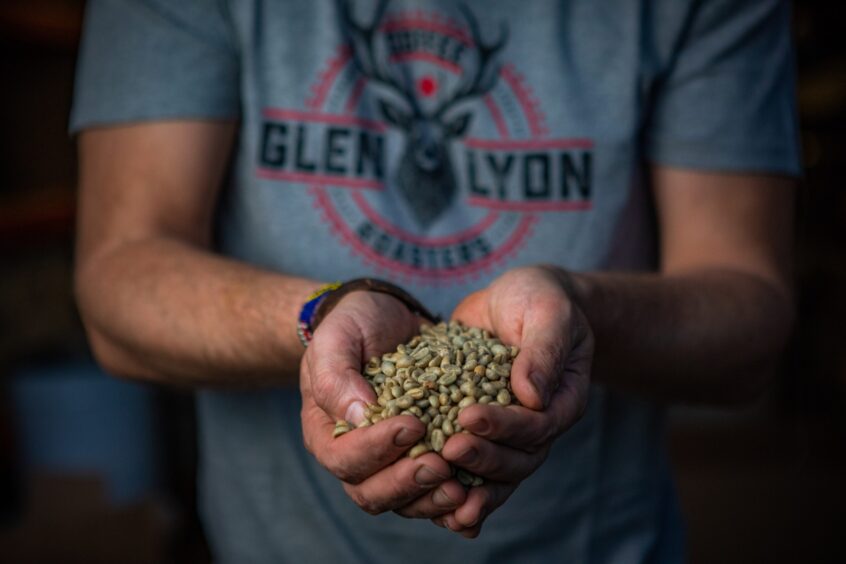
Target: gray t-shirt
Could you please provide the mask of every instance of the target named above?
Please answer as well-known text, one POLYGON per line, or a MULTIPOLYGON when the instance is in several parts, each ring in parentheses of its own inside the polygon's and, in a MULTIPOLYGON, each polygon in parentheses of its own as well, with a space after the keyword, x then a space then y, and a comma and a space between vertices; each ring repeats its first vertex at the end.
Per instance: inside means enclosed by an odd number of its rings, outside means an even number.
MULTIPOLYGON (((376 275, 402 284, 432 309, 448 316, 461 298, 510 268, 542 262, 577 270, 652 270, 656 263, 653 211, 644 173, 647 162, 697 169, 799 174, 788 4, 776 1, 614 0, 468 0, 465 7, 447 0, 393 1, 380 13, 374 0, 354 0, 348 4, 329 1, 89 1, 71 121, 72 131, 108 124, 167 119, 239 118, 241 126, 227 189, 218 204, 218 252, 272 270, 330 280, 376 275)), ((680 522, 662 440, 662 410, 648 402, 594 385, 585 417, 556 443, 547 460, 487 522, 480 538, 471 542, 422 521, 364 514, 345 496, 339 483, 302 448, 297 389, 253 392, 200 391, 202 514, 216 558, 223 562, 580 562, 673 562, 683 560, 680 522)))

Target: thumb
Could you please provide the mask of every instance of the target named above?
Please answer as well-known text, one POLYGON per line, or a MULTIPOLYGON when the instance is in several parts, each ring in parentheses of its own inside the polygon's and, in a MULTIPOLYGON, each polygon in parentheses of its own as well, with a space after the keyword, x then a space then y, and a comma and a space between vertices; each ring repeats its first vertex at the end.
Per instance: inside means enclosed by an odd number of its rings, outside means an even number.
POLYGON ((337 327, 321 326, 316 332, 307 352, 309 356, 307 366, 308 390, 316 404, 331 417, 336 420, 342 419, 357 425, 364 419, 364 411, 367 403, 374 403, 376 399, 375 393, 372 388, 361 375, 362 357, 362 346, 360 334, 354 331, 347 332, 337 327))
POLYGON ((513 363, 511 379, 513 389, 517 397, 524 406, 536 410, 543 410, 548 406, 551 398, 560 385, 571 345, 566 319, 560 319, 552 312, 542 311, 524 320, 519 353, 513 363))
POLYGON ((558 361, 548 347, 533 344, 521 347, 520 353, 514 363, 511 376, 512 388, 519 401, 525 406, 534 410, 544 410, 549 404, 551 398, 559 386, 563 368, 558 368, 564 364, 558 361))
POLYGON ((489 291, 486 289, 474 292, 465 297, 456 307, 452 314, 452 318, 466 325, 470 326, 479 327, 490 330, 492 329, 488 314, 488 307, 489 291))

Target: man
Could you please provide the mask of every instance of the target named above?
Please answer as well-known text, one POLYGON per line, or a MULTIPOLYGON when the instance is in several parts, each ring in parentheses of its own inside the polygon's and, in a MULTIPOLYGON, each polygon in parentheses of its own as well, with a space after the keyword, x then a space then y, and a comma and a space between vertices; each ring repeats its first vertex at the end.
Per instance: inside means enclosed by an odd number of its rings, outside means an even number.
POLYGON ((77 293, 94 352, 114 374, 199 388, 202 512, 212 547, 221 561, 477 561, 670 562, 682 559, 676 503, 661 441, 663 401, 733 403, 754 397, 765 385, 792 323, 789 264, 793 180, 798 171, 788 7, 784 2, 466 2, 168 2, 90 3, 82 48, 71 130, 81 132, 77 293), (452 436, 440 454, 404 457, 424 431, 413 417, 398 417, 331 439, 336 418, 358 423, 373 394, 359 374, 363 363, 414 335, 422 314, 395 286, 374 292, 349 284, 315 329, 308 313, 323 282, 389 278, 433 310, 490 330, 521 349, 511 378, 522 407, 469 407, 458 420, 470 433, 452 436), (451 476, 449 462, 485 477, 485 485, 466 490, 451 476), (301 313, 313 339, 304 353, 295 321, 301 313))

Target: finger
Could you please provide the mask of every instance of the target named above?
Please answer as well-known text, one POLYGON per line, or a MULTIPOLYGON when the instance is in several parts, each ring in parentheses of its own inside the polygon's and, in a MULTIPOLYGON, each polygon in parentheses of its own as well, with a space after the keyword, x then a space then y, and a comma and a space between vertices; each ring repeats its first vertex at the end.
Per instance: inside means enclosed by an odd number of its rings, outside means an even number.
POLYGON ((466 500, 466 490, 457 480, 451 479, 444 482, 426 494, 414 500, 408 504, 395 510, 399 515, 410 518, 435 518, 455 510, 466 500))
POLYGON ((451 475, 450 466, 440 457, 432 452, 414 459, 405 458, 381 470, 358 484, 344 483, 344 489, 357 505, 370 514, 377 514, 403 507, 449 479, 451 475))
POLYGON ((307 352, 309 388, 318 406, 336 420, 343 419, 357 425, 364 419, 364 411, 366 404, 375 402, 375 393, 361 374, 363 344, 360 330, 353 321, 344 316, 337 316, 317 329, 307 352))
POLYGON ((568 429, 582 416, 587 400, 587 383, 577 384, 565 377, 561 386, 553 395, 549 405, 545 411, 537 411, 520 406, 512 405, 505 407, 485 405, 470 405, 459 414, 458 422, 471 433, 499 444, 523 451, 534 452, 543 447, 556 437, 568 429))
POLYGON ((466 502, 453 512, 439 518, 445 527, 468 538, 474 538, 478 535, 485 520, 493 511, 504 503, 516 488, 517 484, 513 483, 503 483, 491 482, 480 486, 471 488, 468 492, 466 502))
POLYGON ((425 426, 417 418, 410 416, 396 416, 367 427, 356 429, 333 439, 334 421, 319 408, 314 402, 304 397, 302 416, 304 442, 308 450, 334 475, 343 481, 355 484, 364 480, 404 455, 412 445, 419 441, 425 435, 425 426))
POLYGON ((521 404, 531 409, 541 410, 547 407, 559 382, 559 376, 563 373, 570 347, 570 340, 567 329, 572 308, 568 302, 554 302, 545 307, 536 306, 527 310, 524 318, 519 353, 513 363, 511 375, 512 388, 521 404))
POLYGON ((458 305, 453 312, 452 318, 466 325, 492 330, 487 309, 489 290, 484 289, 472 293, 465 297, 458 305))
POLYGON ((445 460, 486 479, 503 482, 519 482, 536 470, 545 459, 546 449, 531 453, 495 443, 471 434, 459 433, 448 440, 441 453, 445 460))

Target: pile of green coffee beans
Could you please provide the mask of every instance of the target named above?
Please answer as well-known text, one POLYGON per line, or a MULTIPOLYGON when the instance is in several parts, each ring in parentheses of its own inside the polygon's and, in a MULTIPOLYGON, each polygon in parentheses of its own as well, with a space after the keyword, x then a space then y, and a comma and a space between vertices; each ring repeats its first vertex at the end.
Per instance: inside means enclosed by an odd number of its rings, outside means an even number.
MULTIPOLYGON (((427 426, 426 437, 409 450, 408 455, 415 458, 429 451, 440 452, 449 436, 464 431, 456 419, 463 409, 476 403, 506 406, 517 402, 512 392, 510 378, 512 363, 520 350, 514 346, 507 346, 485 330, 466 327, 456 321, 434 325, 422 325, 420 334, 380 358, 372 357, 364 368, 364 375, 376 392, 377 402, 366 407, 365 418, 358 427, 368 426, 395 415, 414 415, 427 426)), ((466 486, 477 486, 483 484, 483 479, 459 468, 456 474, 459 481, 466 486)), ((352 428, 347 421, 338 421, 333 434, 338 437, 352 428)))

